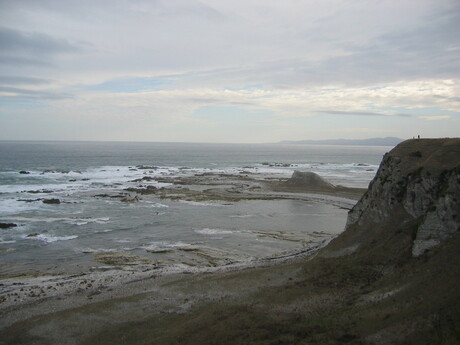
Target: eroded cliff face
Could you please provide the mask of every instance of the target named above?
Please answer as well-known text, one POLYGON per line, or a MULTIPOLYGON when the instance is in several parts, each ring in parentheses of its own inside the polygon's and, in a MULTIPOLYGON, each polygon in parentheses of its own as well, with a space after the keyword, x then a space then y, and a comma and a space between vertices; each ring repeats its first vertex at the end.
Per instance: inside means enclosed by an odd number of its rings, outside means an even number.
POLYGON ((390 224, 393 217, 398 224, 392 225, 400 227, 406 223, 417 224, 413 235, 412 256, 420 256, 429 249, 443 242, 453 233, 460 230, 460 139, 434 139, 432 140, 409 140, 399 145, 384 157, 375 178, 371 183, 367 192, 350 212, 348 217, 346 229, 360 227, 366 228, 370 231, 382 223, 390 224))

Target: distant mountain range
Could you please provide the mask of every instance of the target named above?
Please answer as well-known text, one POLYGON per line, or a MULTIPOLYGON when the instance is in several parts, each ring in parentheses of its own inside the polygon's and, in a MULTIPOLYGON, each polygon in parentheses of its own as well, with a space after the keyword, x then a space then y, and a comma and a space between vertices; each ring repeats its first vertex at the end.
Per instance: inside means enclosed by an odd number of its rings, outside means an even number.
POLYGON ((312 140, 290 141, 283 141, 279 144, 295 144, 318 145, 352 145, 375 146, 395 146, 404 140, 399 138, 393 137, 386 137, 384 138, 380 138, 358 139, 341 139, 319 140, 312 140))

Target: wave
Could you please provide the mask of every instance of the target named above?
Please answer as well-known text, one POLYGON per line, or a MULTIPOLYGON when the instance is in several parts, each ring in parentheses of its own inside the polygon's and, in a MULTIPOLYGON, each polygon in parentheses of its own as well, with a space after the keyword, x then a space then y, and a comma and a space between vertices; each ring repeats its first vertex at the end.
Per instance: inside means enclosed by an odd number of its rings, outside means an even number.
POLYGON ((228 230, 221 229, 217 229, 203 228, 205 229, 198 230, 194 230, 195 233, 203 235, 218 235, 231 234, 239 232, 240 231, 228 230))
POLYGON ((11 219, 16 221, 33 222, 44 222, 49 223, 62 221, 67 224, 76 225, 84 225, 89 223, 106 224, 110 219, 109 217, 93 218, 78 218, 56 217, 26 217, 16 216, 14 217, 9 217, 6 219, 11 219))
POLYGON ((51 243, 59 241, 63 241, 72 240, 78 238, 78 236, 77 235, 65 236, 52 236, 43 234, 39 234, 35 236, 28 235, 21 238, 35 240, 40 240, 49 243, 51 243))
POLYGON ((0 199, 0 214, 3 216, 10 215, 14 215, 20 213, 34 210, 38 209, 42 206, 41 204, 33 203, 28 203, 21 201, 16 200, 18 199, 0 199))
POLYGON ((0 244, 9 244, 16 243, 16 241, 14 240, 4 240, 0 239, 0 244))
POLYGON ((227 206, 227 205, 216 203, 199 202, 193 201, 183 200, 179 200, 180 203, 182 203, 194 206, 205 206, 220 207, 227 206))
POLYGON ((227 216, 230 218, 250 218, 256 216, 252 214, 246 214, 244 215, 233 215, 227 216))

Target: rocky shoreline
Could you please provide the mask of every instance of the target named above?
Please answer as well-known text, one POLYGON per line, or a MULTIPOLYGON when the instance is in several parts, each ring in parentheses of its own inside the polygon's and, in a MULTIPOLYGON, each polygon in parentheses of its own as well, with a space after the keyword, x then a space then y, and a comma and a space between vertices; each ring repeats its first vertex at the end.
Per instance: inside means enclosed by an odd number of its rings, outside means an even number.
MULTIPOLYGON (((115 344, 246 344, 350 344, 359 345, 422 344, 457 344, 460 340, 460 295, 458 290, 460 271, 458 212, 458 195, 460 139, 437 140, 412 140, 404 142, 386 156, 370 188, 351 211, 346 230, 332 240, 319 241, 315 247, 247 263, 174 271, 138 270, 134 269, 99 271, 91 275, 68 277, 68 284, 62 281, 63 277, 29 278, 29 286, 15 286, 13 278, 6 288, 28 295, 26 304, 18 305, 9 300, 1 307, 0 344, 115 344), (427 232, 435 236, 436 242, 424 243, 423 251, 414 251, 426 237, 427 232), (50 297, 43 297, 49 285, 50 297), (56 284, 63 288, 54 290, 56 284), (442 226, 446 221, 450 227, 442 226)), ((273 197, 315 198, 349 206, 356 201, 343 199, 346 194, 359 198, 358 192, 320 182, 312 188, 302 184, 312 176, 299 176, 301 181, 264 181, 264 191, 273 197)), ((204 193, 211 198, 262 198, 261 188, 245 192, 250 186, 213 186, 204 193)), ((193 181, 195 186, 183 192, 178 188, 173 192, 154 190, 155 195, 173 198, 180 195, 194 202, 203 188, 198 179, 193 181)), ((140 188, 129 195, 140 198, 150 195, 140 188)))
MULTIPOLYGON (((190 245, 186 248, 173 248, 201 256, 208 263, 208 267, 183 265, 154 265, 145 259, 125 253, 107 252, 94 254, 96 260, 104 266, 94 267, 94 271, 73 275, 49 275, 45 272, 26 272, 16 275, 3 274, 0 281, 0 311, 1 317, 0 328, 7 327, 23 318, 25 309, 34 309, 38 315, 42 314, 41 309, 47 310, 49 305, 61 304, 62 310, 72 307, 80 307, 92 302, 124 297, 140 292, 135 289, 125 290, 126 283, 131 285, 135 282, 157 280, 160 276, 174 279, 192 274, 197 275, 215 274, 277 265, 291 261, 300 260, 313 254, 332 239, 331 235, 318 233, 316 241, 290 252, 283 252, 278 255, 246 260, 232 260, 227 252, 215 253, 211 250, 190 245)), ((163 178, 160 182, 168 184, 168 188, 160 188, 141 184, 151 180, 148 176, 136 181, 139 185, 117 193, 99 193, 93 196, 99 198, 114 198, 124 202, 137 202, 151 198, 179 200, 190 202, 235 202, 243 200, 297 200, 327 203, 346 209, 351 209, 356 201, 348 197, 352 195, 356 200, 364 191, 360 189, 345 189, 349 194, 335 193, 318 187, 314 182, 309 185, 302 184, 297 186, 288 180, 246 173, 241 175, 221 174, 204 174, 179 178, 163 178)), ((281 240, 302 240, 282 232, 276 233, 261 233, 257 236, 269 236, 281 240)), ((154 253, 162 253, 161 248, 154 253)))

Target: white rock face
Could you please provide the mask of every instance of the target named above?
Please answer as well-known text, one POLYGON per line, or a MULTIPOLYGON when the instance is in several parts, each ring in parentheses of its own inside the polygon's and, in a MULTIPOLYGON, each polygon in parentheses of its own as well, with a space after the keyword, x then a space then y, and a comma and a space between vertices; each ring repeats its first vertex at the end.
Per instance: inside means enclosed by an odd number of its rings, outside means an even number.
POLYGON ((417 220, 419 224, 412 247, 412 255, 416 257, 421 255, 431 248, 443 242, 453 233, 460 230, 460 167, 458 167, 435 174, 431 173, 422 167, 408 173, 403 173, 401 167, 402 158, 386 155, 383 160, 375 178, 371 183, 368 191, 350 212, 347 221, 347 227, 356 224, 362 225, 372 223, 379 223, 392 217, 398 209, 402 209, 408 214, 407 221, 417 220))

